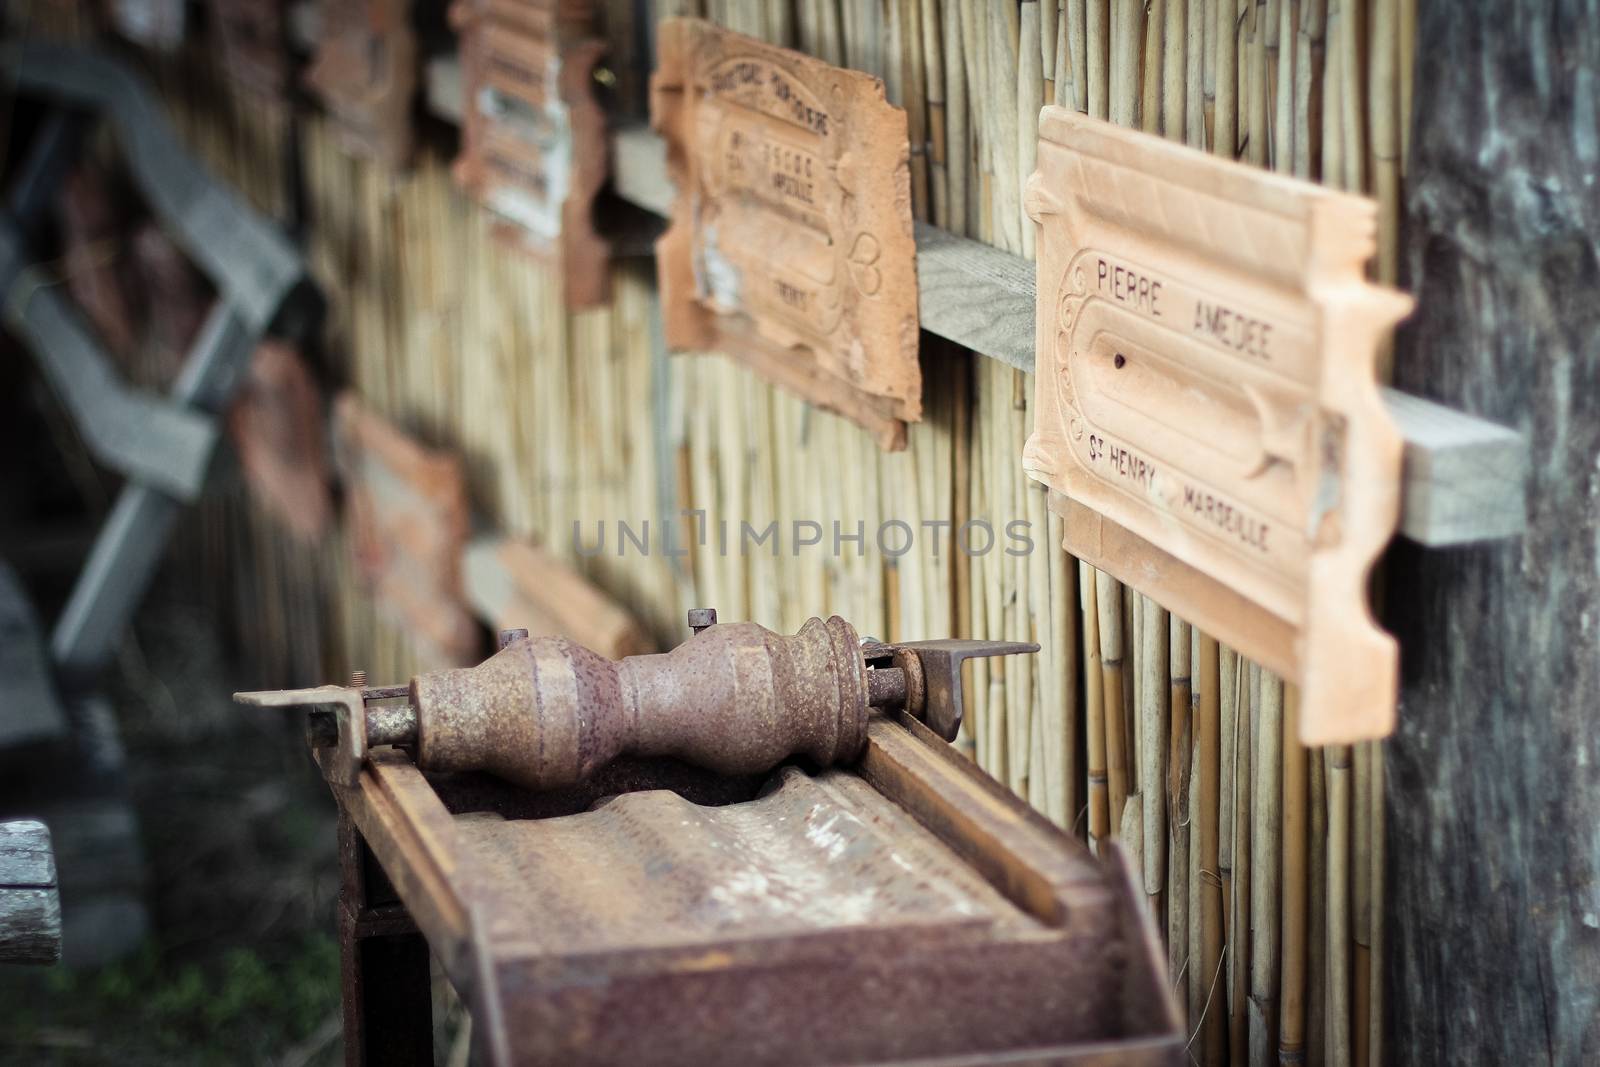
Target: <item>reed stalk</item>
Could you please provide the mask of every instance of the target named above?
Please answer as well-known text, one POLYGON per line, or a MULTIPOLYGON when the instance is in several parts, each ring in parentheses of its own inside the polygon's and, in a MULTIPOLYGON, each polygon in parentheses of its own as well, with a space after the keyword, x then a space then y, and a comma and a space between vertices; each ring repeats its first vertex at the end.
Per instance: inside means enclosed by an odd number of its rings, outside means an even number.
POLYGON ((1237 22, 1235 16, 1234 0, 1212 0, 1213 20, 1214 70, 1212 151, 1226 158, 1236 158, 1238 141, 1237 56, 1237 22))
POLYGON ((1367 1062, 1374 1067, 1380 1067, 1383 1059, 1384 1012, 1383 977, 1385 954, 1385 911, 1384 904, 1385 866, 1385 767, 1383 742, 1371 741, 1372 756, 1369 780, 1371 821, 1371 913, 1369 917, 1370 955, 1372 962, 1369 972, 1369 1009, 1368 1028, 1365 1034, 1357 1034, 1355 1039, 1364 1041, 1369 1049, 1367 1062))
POLYGON ((1169 643, 1170 625, 1167 611, 1141 594, 1141 628, 1139 648, 1140 703, 1136 713, 1140 734, 1138 770, 1139 790, 1143 797, 1144 889, 1151 902, 1152 913, 1160 917, 1166 874, 1165 858, 1169 840, 1167 829, 1169 786, 1167 779, 1167 754, 1171 742, 1169 724, 1169 643))
POLYGON ((1165 79, 1163 38, 1168 0, 1145 0, 1143 15, 1143 39, 1140 57, 1140 128, 1149 133, 1159 134, 1162 130, 1162 114, 1165 79))
POLYGON ((1206 0, 1184 0, 1185 14, 1185 106, 1184 139, 1187 144, 1202 151, 1207 150, 1209 143, 1207 131, 1208 100, 1205 79, 1207 52, 1208 9, 1206 0))
POLYGON ((1344 0, 1337 45, 1340 53, 1340 79, 1338 101, 1341 114, 1341 127, 1344 140, 1341 149, 1344 171, 1344 188, 1353 191, 1365 190, 1367 143, 1361 103, 1361 88, 1364 83, 1362 57, 1364 4, 1353 0, 1344 0))
POLYGON ((1066 26, 1072 73, 1072 95, 1070 106, 1082 113, 1089 113, 1089 81, 1090 73, 1087 18, 1089 4, 1098 0, 1066 0, 1063 22, 1066 26))
POLYGON ((1352 772, 1350 796, 1350 827, 1351 831, 1350 864, 1352 1002, 1351 1029, 1351 1046, 1355 1067, 1365 1067, 1368 1059, 1368 1047, 1365 1039, 1370 1017, 1369 985, 1371 912, 1371 831, 1370 790, 1371 750, 1369 744, 1359 743, 1352 746, 1352 772))
MULTIPOLYGON (((1035 170, 1038 138, 1038 116, 1041 106, 1040 86, 1044 76, 1041 47, 1042 31, 1039 0, 1024 0, 1020 8, 1020 31, 1018 49, 1017 77, 1014 92, 1016 104, 1015 138, 1017 159, 1017 199, 1015 207, 1020 240, 1019 251, 1025 258, 1034 259, 1035 225, 1026 215, 1021 203, 1021 186, 1035 170)), ((1056 0, 1042 0, 1048 7, 1056 0)))
POLYGON ((1191 1027, 1198 1025, 1202 1028, 1200 1045, 1203 1065, 1214 1067, 1222 1062, 1224 1032, 1224 992, 1220 977, 1226 932, 1224 923, 1225 887, 1221 872, 1220 831, 1224 821, 1221 807, 1224 727, 1221 704, 1220 650, 1216 639, 1197 630, 1197 655, 1191 669, 1198 701, 1198 725, 1199 741, 1197 807, 1194 813, 1199 825, 1199 875, 1201 890, 1203 944, 1201 975, 1205 991, 1204 1016, 1197 1022, 1191 1015, 1191 1027))
POLYGON ((1190 627, 1175 616, 1170 617, 1168 631, 1168 708, 1167 769, 1164 800, 1167 810, 1169 862, 1166 871, 1165 884, 1170 978, 1176 988, 1186 990, 1186 973, 1189 963, 1190 922, 1198 923, 1198 915, 1191 916, 1189 903, 1193 883, 1190 854, 1190 797, 1193 738, 1190 702, 1190 627))
POLYGON ((1128 793, 1127 737, 1123 690, 1123 632, 1121 583, 1098 571, 1094 579, 1099 633, 1104 721, 1104 737, 1109 825, 1121 830, 1128 793))
POLYGON ((1326 781, 1326 758, 1323 749, 1307 751, 1309 832, 1307 878, 1308 886, 1308 911, 1305 1002, 1306 1008, 1305 1043, 1308 1063, 1321 1065, 1326 1055, 1327 989, 1327 935, 1328 805, 1326 781))
POLYGON ((1165 20, 1159 32, 1163 43, 1161 66, 1161 105, 1159 129, 1169 139, 1183 141, 1187 138, 1189 120, 1188 109, 1189 76, 1186 62, 1189 42, 1187 30, 1188 0, 1167 0, 1164 11, 1165 20))
POLYGON ((1343 32, 1344 4, 1350 0, 1326 0, 1326 20, 1324 35, 1326 40, 1322 89, 1321 130, 1322 157, 1319 176, 1323 182, 1338 188, 1346 188, 1344 156, 1345 142, 1342 100, 1344 78, 1341 43, 1343 32))
POLYGON ((1041 102, 1046 103, 1054 102, 1057 92, 1056 83, 1058 64, 1057 50, 1062 30, 1060 15, 1061 0, 1039 0, 1040 29, 1039 34, 1040 56, 1040 68, 1045 79, 1041 102))
POLYGON ((1351 755, 1349 746, 1331 746, 1326 751, 1328 816, 1327 912, 1327 961, 1326 1062, 1329 1067, 1350 1067, 1352 1062, 1351 989, 1350 845, 1351 839, 1351 755))
POLYGON ((1254 686, 1251 679, 1252 667, 1239 658, 1234 671, 1234 710, 1233 807, 1231 824, 1232 882, 1230 889, 1230 908, 1228 969, 1229 973, 1229 1046, 1231 1061, 1237 1067, 1250 1064, 1248 996, 1252 948, 1251 918, 1252 882, 1251 828, 1252 824, 1252 777, 1255 752, 1255 728, 1253 720, 1254 686))
POLYGON ((1110 119, 1110 69, 1110 53, 1112 44, 1109 0, 1085 0, 1085 32, 1088 78, 1087 111, 1093 118, 1110 119))
MULTIPOLYGON (((1400 24, 1399 0, 1369 0, 1371 17, 1369 43, 1369 82, 1367 96, 1367 112, 1370 131, 1374 195, 1378 205, 1378 234, 1377 279, 1393 285, 1398 277, 1401 158, 1400 111, 1400 55, 1398 47, 1400 24)), ((1389 355, 1386 351, 1380 377, 1387 380, 1389 355)))
POLYGON ((1319 173, 1321 161, 1321 104, 1323 92, 1322 75, 1324 64, 1324 36, 1326 24, 1326 0, 1301 0, 1295 47, 1294 92, 1294 116, 1295 138, 1292 172, 1296 177, 1309 180, 1319 173))
POLYGON ((1295 123, 1295 105, 1294 84, 1296 55, 1295 46, 1300 0, 1271 0, 1277 9, 1278 18, 1274 28, 1274 37, 1270 45, 1269 68, 1274 72, 1273 93, 1274 136, 1271 151, 1273 169, 1285 173, 1293 173, 1296 155, 1297 129, 1295 123))
POLYGON ((1141 48, 1144 38, 1145 0, 1111 0, 1111 41, 1109 119, 1115 124, 1132 128, 1138 125, 1141 100, 1141 48))
POLYGON ((1285 1067, 1301 1064, 1305 1058, 1305 1008, 1307 949, 1308 868, 1307 751, 1299 740, 1299 692, 1295 686, 1284 686, 1281 744, 1282 757, 1281 842, 1282 868, 1281 891, 1281 977, 1278 1051, 1279 1063, 1285 1067))
POLYGON ((1097 592, 1097 573, 1089 564, 1079 561, 1079 595, 1083 619, 1082 634, 1084 656, 1085 728, 1087 775, 1087 828, 1089 846, 1098 853, 1100 843, 1109 833, 1109 810, 1105 705, 1099 631, 1099 616, 1097 592))
POLYGON ((1281 944, 1279 918, 1281 872, 1280 859, 1281 828, 1282 722, 1284 707, 1283 682, 1263 669, 1258 674, 1258 710, 1253 767, 1251 842, 1252 870, 1251 893, 1251 939, 1249 1053, 1251 1064, 1269 1064, 1275 1052, 1281 944))

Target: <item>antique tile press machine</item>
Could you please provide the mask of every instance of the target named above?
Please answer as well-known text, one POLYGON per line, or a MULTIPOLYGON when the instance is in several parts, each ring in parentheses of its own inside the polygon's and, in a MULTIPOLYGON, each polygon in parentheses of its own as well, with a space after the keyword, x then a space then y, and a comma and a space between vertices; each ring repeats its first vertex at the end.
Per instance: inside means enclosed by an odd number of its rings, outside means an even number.
POLYGON ((237 694, 244 704, 312 707, 307 734, 341 809, 341 907, 347 1063, 427 1062, 431 1056, 429 950, 469 1005, 481 1056, 490 1064, 1179 1063, 1183 1040, 1153 927, 1118 852, 1100 861, 949 747, 962 720, 961 663, 971 657, 1037 651, 1034 645, 952 640, 899 644, 864 642, 844 619, 813 619, 792 637, 697 610, 689 616, 694 636, 671 652, 607 660, 569 640, 504 631, 499 652, 477 667, 421 673, 407 685, 338 687, 237 694))

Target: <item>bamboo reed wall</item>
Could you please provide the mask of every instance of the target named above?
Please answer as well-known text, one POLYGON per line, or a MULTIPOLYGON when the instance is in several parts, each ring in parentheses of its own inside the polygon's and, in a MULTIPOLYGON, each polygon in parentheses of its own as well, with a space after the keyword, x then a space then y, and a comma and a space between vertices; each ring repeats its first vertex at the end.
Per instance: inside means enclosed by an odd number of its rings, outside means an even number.
MULTIPOLYGON (((1041 655, 976 665, 964 745, 983 766, 1064 827, 1129 848, 1169 945, 1171 979, 1188 1016, 1194 1062, 1376 1064, 1381 1057, 1382 753, 1376 744, 1307 751, 1296 742, 1296 692, 1156 604, 1065 555, 1042 491, 1019 467, 1034 392, 1030 376, 924 336, 925 421, 912 427, 907 451, 884 455, 861 430, 777 391, 727 359, 666 356, 660 344, 650 262, 618 262, 610 308, 569 315, 554 277, 493 241, 483 213, 453 190, 445 152, 429 150, 401 177, 346 157, 322 116, 291 117, 203 81, 168 79, 172 104, 200 152, 270 211, 289 211, 292 166, 303 191, 306 246, 333 303, 326 356, 370 404, 429 440, 467 455, 476 509, 506 531, 537 538, 631 608, 667 644, 684 636, 683 610, 699 604, 790 631, 812 614, 838 613, 886 640, 955 634, 1040 641, 1041 655), (915 551, 891 558, 872 541, 884 520, 962 522, 1028 520, 1037 552, 964 557, 919 537, 915 551), (718 526, 801 518, 868 531, 863 550, 717 554, 718 526), (665 515, 690 556, 574 552, 572 526, 650 520, 656 538, 665 515), (681 509, 704 509, 709 543, 701 547, 681 509)), ((1377 277, 1394 280, 1413 32, 1410 0, 805 0, 659 2, 657 14, 690 13, 881 76, 910 117, 915 212, 932 223, 1029 257, 1034 246, 1020 191, 1033 165, 1036 111, 1052 101, 1252 163, 1377 196, 1382 210, 1377 277)), ((282 669, 304 671, 318 641, 331 673, 359 666, 378 679, 403 676, 412 664, 406 641, 366 604, 337 545, 311 550, 275 538, 259 518, 233 508, 224 539, 255 568, 240 612, 256 647, 287 649, 282 669), (324 634, 315 607, 325 595, 331 615, 324 634)), ((643 92, 632 4, 607 5, 623 100, 643 92)))

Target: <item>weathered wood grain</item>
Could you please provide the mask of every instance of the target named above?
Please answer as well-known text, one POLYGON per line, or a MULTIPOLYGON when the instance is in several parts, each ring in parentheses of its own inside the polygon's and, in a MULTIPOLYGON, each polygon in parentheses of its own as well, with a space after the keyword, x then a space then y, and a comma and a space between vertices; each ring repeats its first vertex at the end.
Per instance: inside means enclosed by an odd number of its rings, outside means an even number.
POLYGON ((66 721, 55 687, 36 612, 15 572, 4 561, 0 561, 0 682, 4 687, 4 706, 0 708, 0 750, 60 738, 66 731, 66 721))
POLYGON ((664 217, 670 214, 672 203, 677 194, 676 187, 668 175, 665 142, 645 124, 621 126, 612 132, 612 180, 614 191, 623 199, 664 217))
POLYGON ((55 862, 48 829, 35 819, 0 822, 0 963, 54 963, 61 957, 61 919, 55 862))
POLYGON ((1600 690, 1600 222, 1599 21, 1594 3, 1577 0, 1421 0, 1403 267, 1420 309, 1396 345, 1396 385, 1518 429, 1531 443, 1527 530, 1518 541, 1429 554, 1403 545, 1387 568, 1390 625, 1404 647, 1400 726, 1386 752, 1386 1042, 1408 1064, 1600 1062, 1600 836, 1600 732, 1595 729, 1595 699, 1600 690))
POLYGON ((921 326, 968 348, 1030 373, 1034 367, 1035 302, 1035 270, 1032 262, 974 240, 959 237, 924 223, 916 224, 918 282, 921 326))
POLYGON ((1403 472, 1405 491, 1402 498, 1401 530, 1414 541, 1435 547, 1514 536, 1525 528, 1527 516, 1526 483, 1530 453, 1522 436, 1509 428, 1395 389, 1382 390, 1388 411, 1404 435, 1403 472))

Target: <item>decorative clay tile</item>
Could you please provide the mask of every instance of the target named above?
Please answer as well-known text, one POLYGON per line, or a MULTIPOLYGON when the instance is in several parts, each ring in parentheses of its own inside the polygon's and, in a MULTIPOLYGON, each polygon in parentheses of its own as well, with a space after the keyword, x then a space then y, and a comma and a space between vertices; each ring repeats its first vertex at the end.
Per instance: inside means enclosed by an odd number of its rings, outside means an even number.
POLYGON ((1398 524, 1401 443, 1379 398, 1375 357, 1412 303, 1404 294, 1366 282, 1363 268, 1375 248, 1375 208, 1370 201, 1211 156, 1052 106, 1041 114, 1037 170, 1028 181, 1027 208, 1038 224, 1036 426, 1023 457, 1028 473, 1051 488, 1052 507, 1065 518, 1066 549, 1133 586, 1301 688, 1301 737, 1307 743, 1343 742, 1387 734, 1396 718, 1397 646, 1375 623, 1366 600, 1369 571, 1398 524))
POLYGON ((427 449, 366 408, 353 393, 344 393, 335 404, 335 451, 343 481, 357 567, 387 617, 409 634, 419 657, 427 667, 458 666, 477 661, 480 634, 462 593, 460 563, 470 528, 463 465, 459 455, 427 449))
POLYGON ((228 414, 228 426, 248 485, 255 500, 296 535, 311 544, 319 540, 329 529, 332 510, 331 477, 326 438, 323 396, 300 353, 283 341, 268 338, 259 345, 251 359, 249 374, 228 414))
POLYGON ((651 84, 652 123, 667 141, 669 169, 678 189, 670 227, 656 247, 667 344, 678 350, 715 350, 735 356, 815 404, 842 413, 868 429, 886 449, 904 448, 906 422, 921 420, 918 314, 906 112, 887 103, 882 81, 691 18, 662 20, 658 34, 659 65, 651 84))
POLYGON ((457 183, 501 220, 496 232, 516 247, 548 262, 562 274, 566 303, 571 309, 598 306, 609 300, 608 245, 595 230, 593 219, 594 201, 606 180, 608 161, 605 115, 595 96, 595 69, 607 50, 604 41, 594 35, 590 4, 568 0, 457 0, 450 8, 451 21, 460 35, 463 76, 462 150, 453 168, 457 183))
POLYGON ((210 0, 208 25, 219 54, 219 67, 231 78, 248 89, 273 99, 284 100, 288 91, 292 61, 288 45, 286 5, 283 0, 210 0))
POLYGON ((413 147, 412 103, 417 85, 418 48, 411 22, 409 0, 325 0, 321 5, 321 24, 316 54, 304 78, 338 122, 342 140, 355 152, 395 169, 408 163, 413 147))

